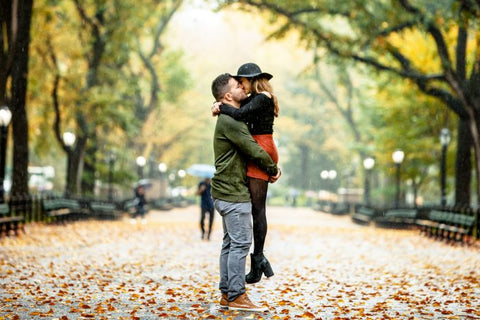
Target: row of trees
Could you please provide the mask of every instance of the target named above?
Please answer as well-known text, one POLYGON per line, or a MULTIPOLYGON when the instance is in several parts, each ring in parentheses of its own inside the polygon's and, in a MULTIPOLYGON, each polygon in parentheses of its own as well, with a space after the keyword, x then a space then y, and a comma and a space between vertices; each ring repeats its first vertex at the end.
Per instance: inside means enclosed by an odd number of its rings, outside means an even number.
MULTIPOLYGON (((281 150, 286 147, 290 159, 282 158, 289 185, 302 189, 317 189, 320 170, 343 166, 340 177, 360 170, 363 157, 375 155, 378 164, 390 163, 391 152, 397 148, 405 149, 408 163, 416 164, 405 168, 415 187, 421 184, 428 168, 438 161, 438 155, 430 151, 440 148, 433 140, 445 125, 456 133, 456 204, 469 204, 472 166, 475 149, 476 121, 469 115, 478 101, 478 2, 447 0, 439 4, 428 1, 356 1, 345 3, 334 1, 223 1, 219 4, 234 10, 241 8, 263 17, 275 27, 269 37, 283 39, 293 33, 299 35, 300 45, 313 55, 312 65, 293 81, 281 84, 281 116, 277 122, 281 150), (340 126, 334 120, 340 114, 346 125, 340 126)), ((139 6, 125 0, 114 1, 40 0, 36 2, 0 0, 5 10, 1 12, 0 103, 8 105, 13 111, 13 193, 24 193, 27 188, 27 167, 29 163, 49 163, 68 153, 70 157, 71 192, 91 194, 95 179, 106 177, 108 168, 106 157, 114 150, 117 154, 116 182, 131 181, 135 173, 131 165, 138 154, 154 161, 175 163, 179 169, 190 164, 192 151, 199 149, 201 162, 211 162, 210 148, 200 147, 210 144, 213 121, 198 123, 207 109, 186 108, 182 95, 191 84, 181 52, 172 51, 164 39, 166 30, 183 1, 148 1, 139 6), (66 130, 75 132, 78 141, 71 150, 60 139, 66 130)), ((195 90, 195 101, 210 101, 209 92, 201 92, 209 98, 200 97, 195 90)), ((208 84, 212 79, 194 79, 208 84)))
MULTIPOLYGON (((370 76, 374 75, 377 84, 388 83, 383 89, 394 93, 395 83, 410 87, 415 94, 419 92, 425 97, 419 99, 416 114, 408 114, 407 121, 426 117, 422 125, 418 122, 413 126, 406 126, 402 137, 382 136, 378 139, 360 134, 366 130, 358 130, 358 123, 366 120, 377 128, 383 125, 389 125, 379 112, 370 112, 371 118, 355 122, 353 109, 361 108, 362 104, 353 104, 351 99, 339 110, 352 129, 352 135, 358 143, 356 147, 361 156, 373 152, 379 157, 391 156, 385 150, 405 145, 406 136, 416 139, 413 134, 423 130, 431 130, 430 136, 438 136, 441 127, 446 125, 451 112, 458 118, 455 170, 455 202, 459 205, 469 205, 471 201, 470 191, 472 167, 476 173, 476 196, 480 199, 480 134, 480 59, 478 21, 480 14, 480 2, 472 0, 453 0, 438 2, 425 0, 421 1, 375 1, 359 0, 344 2, 326 0, 313 2, 306 1, 241 0, 237 1, 219 1, 221 6, 239 6, 248 11, 256 10, 270 15, 271 24, 277 28, 268 37, 273 38, 283 38, 292 31, 299 34, 301 45, 314 53, 314 69, 322 61, 326 60, 336 65, 344 74, 351 63, 367 68, 370 76), (432 108, 435 112, 417 112, 422 106, 431 107, 434 101, 444 109, 432 108), (436 125, 428 125, 428 120, 436 125), (422 45, 424 50, 417 50, 422 45)), ((347 75, 340 80, 349 97, 354 97, 353 87, 347 75)), ((407 100, 404 96, 388 95, 391 100, 407 100)), ((317 78, 319 85, 324 91, 329 89, 317 78)), ((335 103, 335 97, 330 94, 330 100, 335 103)), ((393 101, 388 101, 390 106, 398 104, 393 101)), ((411 112, 416 108, 408 108, 406 112, 411 112)), ((403 113, 398 110, 397 117, 403 113)))

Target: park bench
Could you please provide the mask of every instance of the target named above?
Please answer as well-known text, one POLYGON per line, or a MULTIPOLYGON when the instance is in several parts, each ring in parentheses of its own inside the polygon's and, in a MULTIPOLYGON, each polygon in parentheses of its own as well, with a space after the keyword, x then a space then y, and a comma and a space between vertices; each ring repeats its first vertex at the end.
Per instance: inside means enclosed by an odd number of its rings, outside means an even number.
POLYGON ((415 224, 419 227, 420 231, 428 236, 433 236, 436 232, 438 229, 438 225, 443 221, 443 217, 447 215, 447 212, 435 210, 432 210, 428 212, 427 216, 421 219, 417 219, 415 224))
POLYGON ((122 217, 122 213, 118 210, 115 204, 110 202, 95 201, 91 201, 88 205, 94 217, 98 219, 114 220, 118 219, 122 217))
POLYGON ((331 208, 331 213, 335 215, 344 215, 349 213, 350 211, 350 207, 349 203, 343 202, 339 203, 334 203, 332 210, 331 208))
POLYGON ((313 207, 314 210, 318 211, 322 211, 327 213, 331 212, 332 208, 332 204, 331 201, 319 200, 313 207))
POLYGON ((178 197, 176 197, 172 198, 172 203, 173 207, 182 208, 184 208, 190 205, 189 200, 181 196, 178 197))
POLYGON ((21 215, 13 215, 10 210, 8 203, 0 203, 0 235, 9 235, 13 231, 15 235, 18 235, 20 230, 24 231, 25 216, 21 215))
POLYGON ((394 209, 388 209, 384 211, 383 215, 376 218, 375 220, 375 224, 380 227, 385 227, 402 228, 409 227, 414 225, 417 217, 417 209, 401 208, 396 208, 394 209))
POLYGON ((124 212, 128 213, 130 215, 134 215, 136 211, 135 204, 136 206, 136 202, 135 199, 131 199, 124 202, 123 207, 124 212))
POLYGON ((356 209, 354 214, 351 217, 352 221, 358 224, 367 225, 369 225, 371 222, 376 216, 376 210, 373 208, 362 206, 361 206, 356 209))
POLYGON ((170 210, 174 208, 174 206, 171 199, 167 198, 162 198, 154 201, 152 205, 153 205, 153 207, 160 210, 164 210, 166 211, 170 210))
POLYGON ((87 217, 89 214, 88 210, 84 209, 77 200, 73 199, 59 198, 54 198, 52 199, 43 199, 42 204, 43 212, 45 213, 48 222, 53 222, 62 223, 68 221, 76 220, 87 217))
POLYGON ((428 215, 428 219, 423 219, 416 222, 417 226, 419 226, 422 232, 430 236, 444 239, 448 241, 455 241, 466 242, 468 237, 471 236, 477 219, 476 215, 470 215, 462 213, 458 213, 449 211, 431 210, 428 215))

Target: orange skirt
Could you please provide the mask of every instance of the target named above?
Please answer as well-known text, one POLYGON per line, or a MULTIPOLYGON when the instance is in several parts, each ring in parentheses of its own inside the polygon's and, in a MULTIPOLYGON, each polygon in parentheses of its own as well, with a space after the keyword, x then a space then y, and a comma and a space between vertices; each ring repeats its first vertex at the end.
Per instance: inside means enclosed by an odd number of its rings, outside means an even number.
MULTIPOLYGON (((267 152, 275 163, 278 163, 278 151, 274 142, 272 134, 263 134, 261 135, 253 135, 254 140, 267 152)), ((261 179, 268 182, 269 175, 264 171, 259 168, 253 161, 249 161, 247 167, 247 176, 253 178, 261 179)))

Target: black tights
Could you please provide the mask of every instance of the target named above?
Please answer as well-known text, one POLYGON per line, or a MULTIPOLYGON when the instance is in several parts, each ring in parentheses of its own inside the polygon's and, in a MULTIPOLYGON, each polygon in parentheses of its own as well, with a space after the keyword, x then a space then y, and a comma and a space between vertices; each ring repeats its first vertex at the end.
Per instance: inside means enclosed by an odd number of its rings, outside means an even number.
POLYGON ((257 255, 263 253, 264 245, 267 232, 266 207, 266 199, 268 188, 268 182, 263 180, 254 178, 249 178, 249 189, 251 194, 252 204, 253 228, 254 244, 254 248, 253 255, 257 255))

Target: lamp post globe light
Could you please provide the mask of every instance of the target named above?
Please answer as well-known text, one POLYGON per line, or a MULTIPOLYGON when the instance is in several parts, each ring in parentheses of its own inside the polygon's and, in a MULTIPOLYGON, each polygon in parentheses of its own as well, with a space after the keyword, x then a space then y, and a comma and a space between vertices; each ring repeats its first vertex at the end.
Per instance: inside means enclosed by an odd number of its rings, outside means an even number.
POLYGON ((6 166, 6 154, 8 131, 8 127, 12 118, 12 114, 8 107, 5 105, 0 108, 0 203, 4 203, 4 193, 5 195, 4 185, 6 166))
POLYGON ((178 174, 178 175, 182 180, 186 175, 186 171, 182 169, 180 169, 177 174, 178 174))
MULTIPOLYGON (((337 171, 335 170, 322 170, 320 174, 321 179, 325 181, 328 180, 333 180, 335 179, 337 175, 337 171)), ((328 183, 328 188, 325 189, 328 189, 330 192, 331 183, 328 183)))
POLYGON ((451 140, 451 134, 448 128, 443 128, 440 133, 439 137, 442 149, 441 156, 441 171, 440 169, 441 175, 441 206, 445 206, 446 204, 446 154, 448 146, 451 140))
POLYGON ((158 167, 159 172, 163 175, 167 170, 167 166, 166 164, 162 162, 162 163, 159 164, 158 167))
POLYGON ((142 156, 138 156, 136 159, 137 169, 138 167, 138 173, 139 179, 142 179, 143 177, 143 169, 146 164, 146 158, 142 156))
POLYGON ((328 173, 328 177, 330 180, 334 180, 336 178, 337 174, 336 170, 329 170, 328 173))
POLYGON ((400 168, 402 163, 404 159, 404 152, 401 150, 397 150, 393 152, 392 157, 393 160, 396 166, 396 189, 395 204, 395 208, 399 208, 400 198, 400 168))
POLYGON ((328 179, 328 170, 322 170, 320 174, 321 178, 325 180, 328 179))
POLYGON ((363 165, 364 167, 366 172, 365 176, 364 189, 364 200, 367 206, 371 205, 370 204, 370 179, 371 171, 373 168, 375 164, 375 159, 371 157, 368 157, 363 160, 363 165))
POLYGON ((71 149, 74 144, 76 140, 76 137, 74 133, 67 131, 68 132, 64 132, 62 136, 63 142, 66 148, 67 156, 66 180, 65 189, 65 197, 69 197, 71 193, 72 189, 72 176, 71 174, 72 170, 71 153, 71 149))
POLYGON ((74 133, 70 132, 66 131, 68 132, 64 132, 62 137, 63 139, 64 144, 68 147, 72 147, 76 140, 76 137, 74 133))

